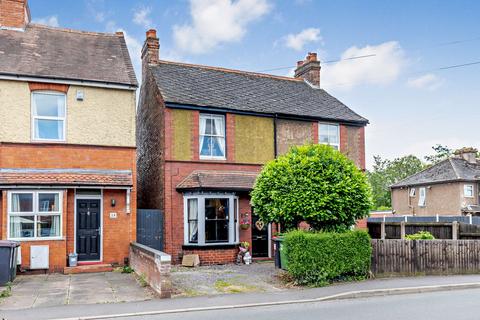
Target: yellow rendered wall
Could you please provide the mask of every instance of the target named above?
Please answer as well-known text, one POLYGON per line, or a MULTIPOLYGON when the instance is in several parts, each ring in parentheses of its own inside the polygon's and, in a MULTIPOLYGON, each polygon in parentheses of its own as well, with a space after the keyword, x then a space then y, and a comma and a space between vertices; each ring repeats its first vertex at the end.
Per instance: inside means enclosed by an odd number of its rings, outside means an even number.
POLYGON ((192 132, 193 124, 193 111, 187 110, 174 109, 170 109, 172 121, 171 127, 173 132, 172 143, 173 147, 172 154, 174 160, 192 160, 192 138, 193 130, 192 132))
POLYGON ((270 118, 240 115, 235 115, 235 161, 238 163, 256 163, 261 164, 273 159, 274 157, 274 136, 273 119, 270 118))

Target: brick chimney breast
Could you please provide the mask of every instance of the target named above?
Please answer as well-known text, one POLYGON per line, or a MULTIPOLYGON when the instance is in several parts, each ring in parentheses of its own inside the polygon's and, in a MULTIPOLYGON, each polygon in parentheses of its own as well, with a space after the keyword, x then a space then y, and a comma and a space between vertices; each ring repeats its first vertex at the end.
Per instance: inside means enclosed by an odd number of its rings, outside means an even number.
POLYGON ((317 57, 317 53, 309 52, 304 61, 297 61, 297 67, 295 70, 294 78, 301 78, 307 81, 311 84, 315 86, 320 87, 320 71, 321 69, 320 62, 317 57))
POLYGON ((478 150, 472 147, 466 147, 456 150, 454 154, 459 158, 463 159, 469 163, 471 164, 475 164, 477 163, 477 159, 476 158, 478 150))
POLYGON ((30 22, 30 13, 27 0, 0 0, 0 29, 24 29, 30 22))
POLYGON ((142 65, 142 69, 143 77, 146 73, 146 69, 149 64, 159 64, 159 47, 160 49, 159 39, 157 36, 155 29, 151 29, 146 32, 146 37, 141 53, 142 65))

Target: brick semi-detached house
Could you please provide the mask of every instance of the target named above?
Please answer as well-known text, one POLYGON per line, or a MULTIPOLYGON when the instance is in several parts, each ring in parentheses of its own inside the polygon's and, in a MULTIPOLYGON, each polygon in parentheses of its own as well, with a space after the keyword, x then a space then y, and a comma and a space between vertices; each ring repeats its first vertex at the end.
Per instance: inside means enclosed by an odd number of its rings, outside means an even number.
POLYGON ((26 270, 43 269, 72 272, 106 268, 112 264, 123 264, 128 255, 130 242, 136 240, 136 184, 135 95, 137 84, 123 34, 110 34, 76 31, 31 24, 27 0, 0 0, 0 238, 21 241, 21 267, 26 270), (85 266, 73 270, 65 269, 69 253, 77 253, 81 264, 99 264, 95 267, 85 266))
POLYGON ((234 262, 239 241, 250 241, 253 257, 271 257, 270 227, 257 222, 252 212, 249 193, 263 164, 288 151, 291 146, 309 142, 329 144, 347 155, 361 168, 365 168, 364 129, 368 121, 320 88, 320 64, 315 53, 309 53, 305 61, 299 61, 293 78, 213 67, 164 61, 159 58, 159 41, 154 30, 149 30, 142 50, 143 78, 137 115, 138 208, 159 209, 164 213, 164 249, 177 264, 184 254, 198 254, 202 264, 234 262), (247 223, 251 225, 246 231, 238 225, 247 223))

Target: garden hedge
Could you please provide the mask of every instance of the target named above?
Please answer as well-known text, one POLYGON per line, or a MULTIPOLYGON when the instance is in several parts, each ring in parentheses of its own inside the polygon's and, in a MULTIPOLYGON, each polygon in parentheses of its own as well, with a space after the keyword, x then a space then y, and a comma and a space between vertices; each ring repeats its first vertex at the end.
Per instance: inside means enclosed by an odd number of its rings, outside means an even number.
POLYGON ((284 243, 288 260, 287 271, 299 285, 324 285, 333 281, 362 279, 368 276, 370 268, 372 248, 371 247, 371 240, 367 232, 363 231, 348 231, 343 233, 323 232, 318 233, 301 231, 291 231, 285 235, 284 243))

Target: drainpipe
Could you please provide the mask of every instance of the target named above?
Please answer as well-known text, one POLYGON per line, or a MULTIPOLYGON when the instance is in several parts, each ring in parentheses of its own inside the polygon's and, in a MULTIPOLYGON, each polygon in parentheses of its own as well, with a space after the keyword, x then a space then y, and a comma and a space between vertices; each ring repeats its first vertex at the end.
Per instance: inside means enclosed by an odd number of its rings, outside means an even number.
POLYGON ((276 158, 278 154, 277 145, 277 118, 278 116, 275 112, 274 119, 273 127, 274 131, 274 158, 276 158))

